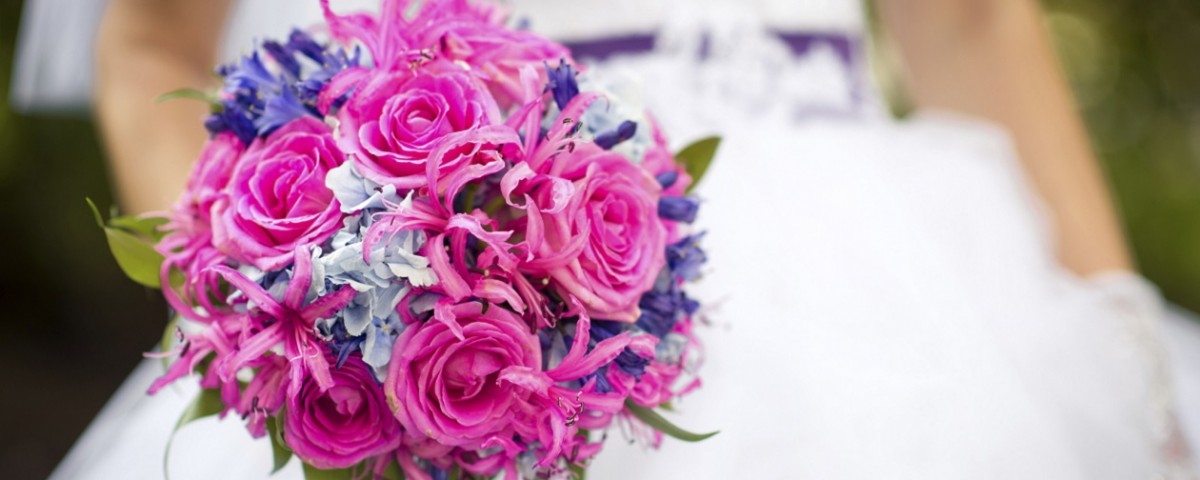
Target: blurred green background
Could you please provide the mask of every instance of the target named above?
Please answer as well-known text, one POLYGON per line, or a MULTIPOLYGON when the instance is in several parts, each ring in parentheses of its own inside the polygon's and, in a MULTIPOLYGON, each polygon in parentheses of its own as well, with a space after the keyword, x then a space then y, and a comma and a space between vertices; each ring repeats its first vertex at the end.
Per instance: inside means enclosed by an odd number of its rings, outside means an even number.
POLYGON ((1142 272, 1160 287, 1169 300, 1195 311, 1200 311, 1200 213, 1200 2, 1193 0, 1157 0, 1150 2, 1135 0, 1046 0, 1047 20, 1058 41, 1060 56, 1068 70, 1095 145, 1104 163, 1120 207, 1126 229, 1142 272))
POLYGON ((10 74, 22 1, 0 0, 0 253, 0 405, 0 479, 41 479, 47 476, 98 410, 162 332, 167 307, 156 295, 126 280, 112 259, 83 199, 90 196, 101 206, 113 204, 106 172, 93 124, 84 118, 46 118, 17 115, 8 108, 10 74))
MULTIPOLYGON (((0 385, 5 393, 0 398, 0 463, 7 478, 44 478, 161 331, 166 307, 156 295, 127 282, 114 265, 82 199, 87 196, 103 206, 113 202, 95 128, 88 119, 29 117, 10 111, 7 97, 21 1, 0 1, 0 233, 0 252, 4 252, 0 281, 0 385)), ((1200 311, 1200 211, 1200 2, 1193 0, 1046 0, 1047 16, 1119 202, 1127 230, 1143 272, 1163 290, 1169 301, 1200 311)))

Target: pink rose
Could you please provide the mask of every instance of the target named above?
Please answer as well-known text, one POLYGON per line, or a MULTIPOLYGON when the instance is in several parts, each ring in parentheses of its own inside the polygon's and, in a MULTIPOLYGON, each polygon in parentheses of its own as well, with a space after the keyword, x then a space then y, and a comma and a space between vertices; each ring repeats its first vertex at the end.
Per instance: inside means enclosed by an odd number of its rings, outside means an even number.
POLYGON ((182 223, 181 229, 194 231, 206 227, 210 220, 211 206, 228 184, 235 165, 244 150, 243 144, 234 134, 225 133, 217 135, 206 144, 199 158, 194 165, 186 187, 174 208, 176 222, 182 223))
POLYGON ((477 449, 491 436, 509 428, 512 407, 524 390, 510 383, 498 381, 503 373, 514 369, 541 371, 541 349, 538 339, 522 319, 508 310, 492 305, 486 308, 477 301, 455 305, 438 306, 434 317, 423 324, 410 326, 396 341, 384 386, 389 403, 396 417, 408 432, 419 433, 443 445, 477 449))
POLYGON ((638 301, 643 294, 650 290, 665 262, 665 229, 656 212, 661 187, 647 172, 618 154, 587 144, 577 148, 573 154, 561 154, 550 172, 575 182, 575 192, 567 206, 559 213, 544 215, 544 238, 534 254, 540 258, 555 257, 558 252, 581 248, 579 255, 569 262, 555 262, 543 271, 553 280, 553 287, 564 297, 570 295, 578 299, 592 317, 633 323, 639 316, 638 301))
POLYGON ((379 183, 395 185, 398 189, 415 189, 425 184, 427 159, 447 135, 497 123, 500 117, 499 110, 491 96, 476 80, 461 72, 448 72, 437 74, 424 73, 413 76, 406 72, 390 72, 371 77, 352 96, 339 113, 342 148, 350 155, 359 171, 365 176, 379 183))
MULTIPOLYGON (((366 459, 392 452, 400 446, 401 428, 387 409, 386 401, 370 369, 356 356, 351 356, 338 368, 330 369, 333 385, 324 392, 310 379, 304 383, 298 394, 287 399, 283 426, 285 441, 298 457, 317 468, 328 469, 350 467, 366 459)), ((327 360, 331 364, 337 361, 331 357, 327 360)))
POLYGON ((213 203, 213 242, 223 253, 264 270, 278 269, 289 263, 296 246, 319 244, 343 225, 340 205, 325 184, 326 172, 344 163, 344 158, 324 124, 314 118, 305 117, 285 125, 266 139, 256 141, 237 163, 227 194, 213 203))

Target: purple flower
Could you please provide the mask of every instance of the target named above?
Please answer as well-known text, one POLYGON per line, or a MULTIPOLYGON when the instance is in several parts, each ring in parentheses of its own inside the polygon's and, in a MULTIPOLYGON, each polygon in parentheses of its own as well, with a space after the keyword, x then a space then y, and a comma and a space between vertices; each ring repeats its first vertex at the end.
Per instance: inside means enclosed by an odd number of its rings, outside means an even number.
POLYGON ((299 118, 312 113, 302 102, 297 94, 291 86, 283 89, 279 95, 266 98, 262 113, 253 123, 259 136, 266 136, 283 126, 299 118))
POLYGON ((706 253, 700 248, 699 243, 705 234, 702 233, 686 237, 678 242, 670 245, 666 248, 667 265, 671 272, 681 280, 691 281, 700 277, 700 269, 707 260, 706 253))
POLYGON ((320 93, 337 74, 360 63, 358 55, 351 57, 343 50, 323 47, 302 31, 294 30, 286 43, 266 40, 261 48, 281 73, 275 73, 257 51, 241 58, 237 62, 219 67, 216 72, 225 80, 221 108, 206 120, 206 126, 213 135, 230 130, 248 146, 256 136, 266 136, 291 121, 306 116, 321 117, 317 104, 320 93), (316 64, 316 68, 306 67, 304 60, 316 64))

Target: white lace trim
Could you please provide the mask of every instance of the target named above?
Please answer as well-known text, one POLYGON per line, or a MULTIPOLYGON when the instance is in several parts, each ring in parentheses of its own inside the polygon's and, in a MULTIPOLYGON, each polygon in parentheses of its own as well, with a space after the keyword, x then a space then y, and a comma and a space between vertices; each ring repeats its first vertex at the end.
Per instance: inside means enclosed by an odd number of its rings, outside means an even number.
POLYGON ((1157 479, 1197 479, 1189 441, 1185 436, 1178 418, 1176 396, 1171 374, 1171 367, 1162 338, 1159 322, 1164 316, 1163 303, 1157 289, 1139 276, 1123 272, 1115 272, 1097 276, 1088 280, 1089 285, 1105 296, 1109 304, 1123 319, 1124 334, 1128 344, 1145 360, 1145 377, 1148 381, 1146 404, 1150 410, 1149 415, 1151 431, 1158 447, 1157 451, 1162 469, 1157 479))

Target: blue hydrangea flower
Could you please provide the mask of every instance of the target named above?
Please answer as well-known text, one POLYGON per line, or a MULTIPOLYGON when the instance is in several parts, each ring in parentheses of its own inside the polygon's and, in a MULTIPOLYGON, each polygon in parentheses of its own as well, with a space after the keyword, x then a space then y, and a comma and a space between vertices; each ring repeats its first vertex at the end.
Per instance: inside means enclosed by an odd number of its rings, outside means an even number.
POLYGON ((319 294, 348 284, 359 294, 334 318, 329 320, 329 330, 335 333, 343 329, 348 339, 354 339, 362 352, 364 362, 372 367, 379 379, 385 374, 394 341, 405 328, 396 310, 401 301, 416 287, 429 287, 438 281, 427 259, 417 254, 427 239, 422 231, 402 231, 374 245, 364 258, 363 237, 374 221, 374 213, 381 211, 388 205, 411 205, 411 194, 402 200, 396 194, 394 187, 378 185, 358 174, 350 163, 329 172, 327 184, 349 215, 345 220, 344 227, 331 237, 328 252, 315 251, 313 265, 314 289, 319 294))

